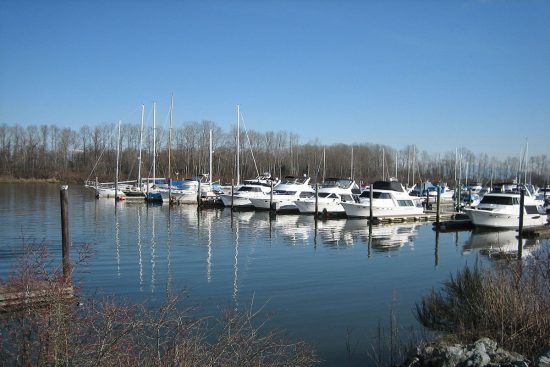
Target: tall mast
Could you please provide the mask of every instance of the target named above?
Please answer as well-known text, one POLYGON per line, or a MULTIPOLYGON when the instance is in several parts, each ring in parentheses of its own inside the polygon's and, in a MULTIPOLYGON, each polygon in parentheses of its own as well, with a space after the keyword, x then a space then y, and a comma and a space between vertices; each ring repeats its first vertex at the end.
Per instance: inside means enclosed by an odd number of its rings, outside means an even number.
POLYGON ((351 150, 351 170, 350 174, 352 175, 350 177, 353 181, 354 171, 354 150, 352 145, 351 150))
POLYGON ((398 179, 398 154, 396 150, 395 163, 395 178, 398 179))
POLYGON ((138 186, 139 190, 142 190, 141 165, 142 167, 142 142, 143 136, 144 116, 144 110, 145 108, 143 103, 141 106, 141 120, 140 135, 139 146, 138 167, 138 186))
POLYGON ((173 111, 173 93, 171 96, 170 106, 169 123, 168 149, 168 176, 169 184, 171 187, 171 156, 172 136, 172 131, 173 111))
POLYGON ((116 202, 118 198, 118 185, 119 167, 119 163, 120 157, 119 159, 120 151, 120 145, 121 125, 121 121, 119 120, 118 126, 117 147, 116 161, 115 180, 115 193, 114 197, 116 202))
POLYGON ((236 160, 237 158, 236 171, 236 182, 238 186, 240 182, 240 105, 237 105, 237 132, 236 145, 237 155, 236 160))
POLYGON ((323 182, 325 181, 326 167, 326 147, 323 147, 323 178, 322 176, 323 182))
POLYGON ((172 173, 171 164, 171 157, 172 135, 172 130, 173 108, 173 93, 171 96, 170 104, 169 125, 168 149, 168 179, 169 203, 171 200, 172 195, 171 194, 172 182, 171 171, 172 173))
POLYGON ((209 132, 209 180, 210 188, 212 188, 212 129, 210 129, 209 132))
POLYGON ((386 178, 386 174, 385 169, 387 167, 384 167, 384 161, 386 158, 385 156, 384 158, 385 152, 384 148, 382 148, 382 181, 386 178))
POLYGON ((154 102, 153 105, 153 185, 155 184, 156 174, 156 102, 154 102))

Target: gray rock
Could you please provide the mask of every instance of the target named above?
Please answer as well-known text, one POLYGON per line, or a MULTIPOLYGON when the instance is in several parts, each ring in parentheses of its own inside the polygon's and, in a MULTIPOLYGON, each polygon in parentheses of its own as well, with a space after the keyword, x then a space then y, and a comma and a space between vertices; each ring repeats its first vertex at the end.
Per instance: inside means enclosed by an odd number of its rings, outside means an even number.
POLYGON ((535 362, 535 366, 540 367, 550 367, 550 346, 546 346, 542 353, 536 358, 535 362))

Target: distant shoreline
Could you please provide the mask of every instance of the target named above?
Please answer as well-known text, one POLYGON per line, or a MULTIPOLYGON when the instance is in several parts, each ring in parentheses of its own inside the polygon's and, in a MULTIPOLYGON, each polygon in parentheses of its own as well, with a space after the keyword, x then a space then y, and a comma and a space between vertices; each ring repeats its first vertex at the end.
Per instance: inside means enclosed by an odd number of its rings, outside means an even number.
POLYGON ((0 176, 0 183, 60 183, 61 181, 60 179, 56 178, 20 178, 8 176, 0 176))

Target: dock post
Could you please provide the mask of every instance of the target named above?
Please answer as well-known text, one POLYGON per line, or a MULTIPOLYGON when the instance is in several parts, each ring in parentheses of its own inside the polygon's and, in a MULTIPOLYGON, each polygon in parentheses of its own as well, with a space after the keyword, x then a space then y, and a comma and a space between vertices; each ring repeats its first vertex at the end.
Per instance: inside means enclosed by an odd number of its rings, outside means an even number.
POLYGON ((199 179, 198 183, 197 198, 198 209, 199 207, 200 209, 201 203, 201 183, 199 179))
POLYGON ((273 203, 273 181, 271 180, 270 184, 271 188, 270 193, 270 210, 271 210, 273 203))
POLYGON ((426 211, 429 210, 429 205, 430 207, 429 200, 429 192, 430 191, 426 190, 426 194, 425 209, 426 211))
POLYGON ((438 185, 437 189, 437 193, 436 208, 436 218, 437 228, 439 228, 440 220, 440 201, 441 197, 440 192, 440 188, 438 185))
POLYGON ((69 228, 68 205, 68 185, 62 185, 60 189, 61 218, 62 242, 62 260, 63 276, 65 281, 67 281, 70 274, 70 262, 69 253, 70 249, 69 228))
POLYGON ((462 198, 461 195, 462 197, 461 187, 460 182, 457 188, 458 194, 455 194, 456 198, 456 212, 460 212, 460 206, 462 198))
POLYGON ((318 213, 318 183, 316 183, 315 186, 315 217, 317 217, 318 213))
POLYGON ((523 187, 520 192, 520 207, 519 218, 518 239, 518 259, 521 260, 522 256, 522 249, 523 245, 522 236, 523 227, 524 211, 524 204, 525 190, 523 187))
POLYGON ((234 208, 234 179, 232 179, 231 186, 231 209, 233 212, 234 208))
POLYGON ((369 225, 371 225, 373 221, 373 184, 370 184, 369 187, 369 225))
POLYGON ((468 190, 468 206, 471 207, 472 201, 472 190, 470 187, 468 190))

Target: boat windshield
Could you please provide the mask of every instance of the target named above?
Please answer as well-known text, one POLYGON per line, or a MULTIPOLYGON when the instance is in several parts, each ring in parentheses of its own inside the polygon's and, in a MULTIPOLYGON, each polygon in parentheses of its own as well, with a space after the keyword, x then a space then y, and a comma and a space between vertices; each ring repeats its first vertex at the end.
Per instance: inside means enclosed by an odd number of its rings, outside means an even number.
POLYGON ((480 203, 481 204, 485 204, 506 205, 512 205, 520 203, 516 197, 508 196, 499 196, 485 195, 482 199, 480 203))

